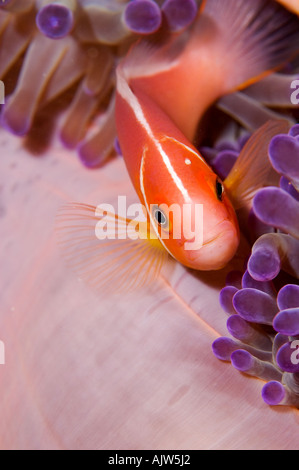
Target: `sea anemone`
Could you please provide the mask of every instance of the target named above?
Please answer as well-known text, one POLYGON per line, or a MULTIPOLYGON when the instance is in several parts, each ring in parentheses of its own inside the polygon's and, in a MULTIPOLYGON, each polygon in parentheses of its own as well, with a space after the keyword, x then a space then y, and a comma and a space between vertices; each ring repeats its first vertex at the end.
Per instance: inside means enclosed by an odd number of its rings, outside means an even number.
POLYGON ((151 0, 137 0, 130 2, 123 0, 21 0, 6 0, 0 4, 0 78, 5 84, 7 99, 2 112, 2 125, 11 132, 19 136, 25 136, 29 134, 42 111, 46 111, 50 103, 56 103, 56 113, 64 109, 64 116, 59 122, 60 137, 65 146, 70 149, 77 149, 82 162, 89 167, 100 166, 112 152, 116 135, 114 120, 114 91, 115 77, 114 72, 117 62, 127 52, 130 45, 142 35, 150 35, 160 29, 162 24, 165 29, 178 32, 184 30, 195 18, 199 5, 193 0, 185 0, 183 8, 181 0, 166 0, 160 8, 159 4, 151 0))
MULTIPOLYGON (((78 449, 153 448, 157 449, 288 448, 297 445, 297 426, 292 413, 275 413, 254 398, 260 383, 234 374, 213 357, 210 346, 214 338, 224 333, 223 320, 217 298, 220 287, 224 285, 225 272, 197 275, 178 264, 160 280, 164 287, 152 293, 141 291, 116 303, 114 296, 95 296, 69 272, 60 259, 53 235, 53 220, 62 202, 76 199, 96 204, 102 199, 113 199, 116 190, 127 194, 132 190, 122 159, 116 159, 98 171, 88 171, 73 158, 75 152, 64 150, 53 137, 43 159, 32 158, 26 139, 42 140, 40 123, 45 115, 48 133, 55 120, 62 141, 67 148, 76 149, 85 167, 101 166, 113 150, 115 134, 113 115, 114 68, 139 35, 155 33, 158 28, 168 28, 178 33, 191 23, 201 2, 189 0, 139 0, 73 1, 3 0, 0 4, 0 77, 5 83, 7 101, 2 111, 2 124, 10 133, 0 130, 2 154, 1 162, 0 215, 2 223, 1 265, 5 274, 1 287, 0 338, 5 342, 6 362, 0 373, 1 397, 0 448, 78 449), (183 3, 189 7, 183 14, 179 8, 183 3), (21 141, 13 135, 27 137, 21 141)), ((253 272, 232 271, 227 277, 227 286, 221 293, 221 303, 230 316, 229 329, 237 338, 218 339, 218 355, 229 360, 235 350, 233 365, 269 382, 263 394, 268 403, 289 403, 298 407, 297 372, 286 370, 290 352, 287 346, 297 330, 298 287, 295 279, 297 246, 294 223, 284 217, 283 224, 273 228, 273 215, 264 210, 265 199, 256 199, 248 236, 256 251, 256 271, 263 281, 254 279, 253 272), (261 246, 269 249, 274 268, 263 270, 261 246), (253 322, 243 318, 248 312, 246 305, 248 292, 253 295, 253 322), (256 312, 267 312, 267 323, 257 323, 256 312), (237 292, 240 296, 238 304, 233 301, 237 292)), ((286 145, 281 138, 273 153, 272 164, 282 175, 280 189, 293 198, 289 209, 298 199, 293 163, 288 170, 279 157, 282 146, 289 153, 298 135, 298 112, 289 102, 289 83, 298 77, 298 62, 294 61, 281 74, 268 77, 262 84, 221 99, 205 119, 211 124, 203 142, 203 151, 217 172, 225 178, 251 132, 273 116, 286 117, 292 126, 286 145), (280 93, 266 94, 274 86, 280 93)), ((285 4, 298 8, 296 0, 280 0, 285 4)))
MULTIPOLYGON (((216 356, 223 360, 229 360, 236 369, 250 375, 261 378, 267 382, 262 390, 262 397, 267 404, 299 406, 299 283, 299 156, 298 125, 294 125, 288 135, 278 135, 272 139, 269 148, 269 157, 273 167, 281 176, 280 187, 270 186, 262 189, 254 196, 253 211, 250 216, 250 225, 255 233, 260 235, 253 245, 245 273, 233 273, 229 275, 226 287, 220 292, 220 302, 224 310, 230 315, 227 322, 227 329, 234 339, 222 337, 213 342, 213 350, 216 356)), ((216 158, 216 163, 226 158, 223 154, 216 158)))

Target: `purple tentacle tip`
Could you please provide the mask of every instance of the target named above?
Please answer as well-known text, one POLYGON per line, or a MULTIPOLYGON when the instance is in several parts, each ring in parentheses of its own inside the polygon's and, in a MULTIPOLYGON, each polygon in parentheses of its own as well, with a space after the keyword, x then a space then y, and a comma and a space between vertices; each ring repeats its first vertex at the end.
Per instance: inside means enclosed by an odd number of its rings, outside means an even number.
POLYGON ((0 7, 8 5, 11 1, 12 0, 0 0, 0 7))
POLYGON ((278 350, 276 357, 276 361, 281 370, 291 373, 299 373, 299 353, 298 351, 299 341, 293 341, 285 344, 278 350))
POLYGON ((220 337, 213 342, 212 347, 213 352, 216 357, 221 360, 226 361, 230 361, 230 358, 233 351, 237 349, 235 345, 235 342, 229 338, 225 337, 220 337))
POLYGON ((274 329, 278 332, 288 336, 294 336, 299 335, 299 308, 291 308, 289 309, 283 310, 278 313, 274 319, 273 324, 274 329))
POLYGON ((236 312, 233 306, 233 298, 236 293, 238 290, 236 287, 232 286, 227 286, 221 290, 220 293, 219 297, 220 303, 224 311, 229 314, 235 314, 236 312))
POLYGON ((263 387, 262 392, 262 397, 265 403, 271 406, 279 405, 284 399, 285 397, 285 390, 283 386, 280 382, 274 381, 270 381, 272 382, 269 382, 263 387))
POLYGON ((289 135, 292 137, 298 138, 299 136, 299 124, 294 125, 291 129, 290 128, 289 135))
POLYGON ((269 148, 269 157, 273 167, 279 173, 290 178, 292 180, 299 180, 299 141, 290 136, 286 135, 278 135, 272 139, 269 148))
POLYGON ((84 141, 78 145, 78 153, 79 159, 84 166, 89 169, 92 169, 98 167, 104 159, 103 156, 94 154, 94 152, 90 149, 89 142, 84 141))
POLYGON ((265 281, 274 279, 278 275, 280 271, 281 265, 281 261, 279 255, 277 251, 271 249, 271 247, 267 248, 268 247, 264 246, 259 249, 256 249, 252 254, 248 262, 248 271, 252 277, 258 281, 265 281))
POLYGON ((183 29, 189 26, 194 20, 197 14, 197 5, 195 0, 166 0, 163 5, 162 10, 167 20, 169 28, 173 31, 178 31, 183 29))
POLYGON ((272 187, 267 187, 258 192, 253 201, 253 209, 258 218, 267 224, 273 226, 291 234, 295 234, 299 233, 299 203, 291 196, 280 188, 272 187))
POLYGON ((220 177, 220 178, 224 180, 227 177, 236 161, 238 157, 238 153, 234 151, 230 150, 225 150, 221 152, 220 152, 214 160, 213 163, 213 168, 215 171, 220 177))
POLYGON ((299 286, 295 284, 286 284, 279 292, 277 298, 277 303, 280 310, 282 310, 299 307, 299 286))
POLYGON ((65 6, 57 4, 48 4, 39 11, 36 18, 36 22, 37 26, 42 33, 46 36, 52 39, 60 39, 68 35, 71 31, 74 25, 74 19, 73 12, 65 6))
POLYGON ((244 320, 260 324, 270 324, 271 326, 274 317, 278 312, 277 304, 273 297, 264 292, 251 288, 244 288, 236 293, 233 299, 233 305, 237 312, 244 320))
POLYGON ((0 117, 0 125, 5 129, 11 133, 19 137, 23 137, 29 132, 31 124, 29 119, 25 117, 12 113, 10 108, 8 106, 9 100, 4 107, 0 117))
POLYGON ((231 360, 233 367, 242 372, 246 372, 252 368, 254 364, 254 360, 251 354, 247 351, 241 349, 233 352, 231 356, 231 360))
POLYGON ((128 28, 133 32, 140 34, 149 34, 153 33, 159 29, 161 25, 162 21, 162 13, 159 7, 156 3, 151 0, 135 0, 127 5, 124 15, 124 20, 128 28))

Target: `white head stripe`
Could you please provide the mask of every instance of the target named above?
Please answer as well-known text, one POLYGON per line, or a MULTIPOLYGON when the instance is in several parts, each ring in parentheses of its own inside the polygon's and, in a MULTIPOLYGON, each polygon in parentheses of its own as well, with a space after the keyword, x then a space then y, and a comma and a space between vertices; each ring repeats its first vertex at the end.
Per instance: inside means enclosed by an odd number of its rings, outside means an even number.
POLYGON ((161 243, 170 255, 172 255, 163 241, 160 236, 157 229, 156 225, 154 221, 149 207, 148 204, 145 192, 144 184, 144 180, 143 176, 144 170, 145 157, 147 150, 147 148, 145 148, 142 155, 140 171, 140 187, 144 200, 147 211, 149 215, 151 224, 154 231, 161 243))
POLYGON ((124 75, 122 70, 119 68, 117 75, 117 87, 120 94, 126 101, 133 111, 139 123, 140 123, 154 143, 161 156, 164 163, 173 181, 177 187, 184 197, 185 203, 191 203, 191 199, 182 181, 175 171, 172 165, 168 156, 161 146, 160 142, 156 140, 153 134, 149 124, 146 119, 143 112, 138 100, 131 90, 124 75))

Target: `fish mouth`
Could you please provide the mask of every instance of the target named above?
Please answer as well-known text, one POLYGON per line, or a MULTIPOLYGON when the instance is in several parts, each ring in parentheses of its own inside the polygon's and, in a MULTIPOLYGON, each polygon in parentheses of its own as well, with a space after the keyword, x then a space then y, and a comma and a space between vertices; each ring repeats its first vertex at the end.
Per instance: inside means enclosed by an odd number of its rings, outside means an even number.
MULTIPOLYGON (((210 245, 220 238, 226 236, 224 235, 232 231, 232 223, 228 220, 230 219, 224 219, 224 220, 220 222, 215 226, 214 230, 216 230, 216 226, 217 228, 218 233, 220 228, 221 232, 211 237, 202 243, 198 248, 187 250, 188 252, 189 250, 189 256, 187 256, 191 259, 193 259, 198 256, 196 253, 201 250, 201 249, 210 245), (223 225, 223 231, 220 227, 223 225)), ((192 242, 192 240, 188 240, 188 242, 192 242)))
POLYGON ((207 246, 212 243, 218 239, 219 239, 222 234, 218 234, 217 236, 211 238, 204 242, 202 246, 205 247, 203 246, 207 246))
POLYGON ((223 268, 233 256, 237 249, 239 242, 238 232, 230 220, 227 219, 217 224, 217 233, 204 241, 201 247, 197 250, 186 251, 187 264, 194 269, 205 270, 217 270, 223 268))
POLYGON ((221 232, 205 241, 203 244, 203 247, 209 245, 225 235, 225 233, 233 231, 232 230, 233 225, 229 219, 225 219, 219 223, 215 226, 215 230, 217 228, 218 230, 222 228, 223 225, 223 229, 221 232))

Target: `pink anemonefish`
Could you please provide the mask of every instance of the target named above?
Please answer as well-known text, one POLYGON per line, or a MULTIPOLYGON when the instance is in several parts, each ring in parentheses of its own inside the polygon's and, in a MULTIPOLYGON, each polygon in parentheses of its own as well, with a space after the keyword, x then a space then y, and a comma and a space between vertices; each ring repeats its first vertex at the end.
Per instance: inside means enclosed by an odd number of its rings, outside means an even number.
POLYGON ((181 34, 171 34, 165 39, 155 42, 143 39, 134 44, 128 54, 119 64, 116 73, 117 78, 115 115, 118 138, 128 172, 141 203, 145 207, 146 219, 134 225, 132 219, 111 213, 85 204, 73 203, 64 206, 58 216, 58 235, 67 259, 81 277, 96 287, 112 284, 116 290, 120 287, 128 288, 148 281, 157 275, 167 253, 187 267, 198 270, 217 270, 223 268, 234 256, 239 244, 239 229, 235 209, 249 207, 255 192, 265 184, 270 168, 267 153, 269 143, 274 135, 288 131, 288 121, 270 121, 253 134, 245 146, 227 178, 222 182, 192 144, 201 118, 207 109, 220 97, 254 83, 281 66, 299 49, 299 19, 272 0, 206 0, 203 4, 193 25, 181 34), (189 240, 184 233, 185 220, 164 209, 174 205, 180 208, 189 207, 189 218, 193 217, 197 207, 202 206, 202 243, 194 249, 185 249, 189 240), (137 228, 144 236, 135 239, 121 236, 114 239, 99 240, 95 232, 96 224, 104 219, 107 233, 113 228, 122 234, 137 228))

